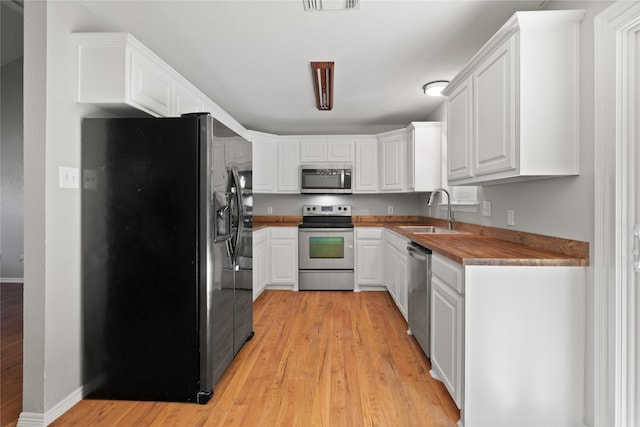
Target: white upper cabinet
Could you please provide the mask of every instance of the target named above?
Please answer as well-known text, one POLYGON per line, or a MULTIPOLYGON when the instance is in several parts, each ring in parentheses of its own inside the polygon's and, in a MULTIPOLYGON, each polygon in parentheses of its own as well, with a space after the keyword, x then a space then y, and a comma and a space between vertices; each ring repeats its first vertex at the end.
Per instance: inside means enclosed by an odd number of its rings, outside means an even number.
POLYGON ((310 137, 300 140, 300 163, 321 163, 325 162, 330 163, 354 163, 354 139, 344 140, 340 139, 332 140, 326 140, 330 137, 322 136, 324 137, 310 137))
POLYGON ((412 191, 430 191, 442 187, 442 176, 441 135, 441 122, 414 122, 408 128, 408 140, 407 153, 408 157, 407 174, 407 179, 408 189, 412 191))
POLYGON ((515 148, 516 137, 515 132, 515 57, 515 37, 512 37, 483 62, 474 75, 473 85, 474 113, 473 119, 475 136, 474 141, 475 156, 472 171, 475 176, 516 169, 515 148))
POLYGON ((274 136, 267 134, 263 134, 251 131, 250 135, 253 151, 252 182, 254 193, 272 193, 277 191, 278 165, 278 154, 277 141, 274 136))
POLYGON ((355 177, 354 193, 374 193, 378 192, 378 141, 376 137, 359 138, 355 143, 355 169, 354 173, 355 177))
POLYGON ((431 191, 441 186, 441 122, 414 122, 407 128, 388 132, 377 135, 379 141, 380 191, 387 192, 431 191))
POLYGON ((454 185, 507 182, 579 174, 579 26, 584 10, 517 12, 471 60, 458 76, 453 79, 444 92, 448 99, 448 181, 454 185))
POLYGON ((187 113, 200 112, 205 112, 206 99, 203 98, 193 86, 185 84, 175 84, 175 114, 176 116, 187 113))
POLYGON ((407 139, 407 135, 406 130, 393 131, 378 135, 379 140, 380 184, 380 189, 383 193, 387 191, 394 192, 401 192, 406 189, 406 165, 407 157, 406 153, 407 139))
MULTIPOLYGON (((277 191, 280 193, 300 193, 299 150, 299 142, 290 140, 279 140, 277 144, 277 150, 278 156, 277 163, 278 167, 277 176, 277 191)), ((253 158, 257 161, 262 161, 262 159, 253 158)))
POLYGON ((472 177, 471 170, 472 126, 472 99, 471 78, 468 78, 452 91, 448 98, 447 104, 448 116, 447 159, 447 174, 449 182, 451 182, 472 177))
POLYGON ((138 116, 171 117, 194 112, 208 112, 238 134, 248 139, 246 129, 163 60, 128 33, 73 33, 71 37, 77 47, 78 73, 77 102, 94 104, 122 116, 138 116))

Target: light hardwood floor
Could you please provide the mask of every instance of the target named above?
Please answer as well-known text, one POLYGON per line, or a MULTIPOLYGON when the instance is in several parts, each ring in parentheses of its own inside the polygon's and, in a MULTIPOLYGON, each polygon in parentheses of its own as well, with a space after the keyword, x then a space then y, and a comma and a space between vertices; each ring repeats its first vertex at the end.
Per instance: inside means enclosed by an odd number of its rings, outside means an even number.
POLYGON ((313 292, 265 291, 257 300, 254 307, 255 337, 244 346, 217 386, 212 400, 207 405, 148 402, 83 400, 53 423, 53 427, 72 426, 434 426, 454 426, 460 414, 443 385, 429 376, 430 365, 413 337, 406 335, 406 323, 387 292, 313 292))
POLYGON ((0 406, 0 426, 4 427, 15 426, 22 408, 22 376, 23 310, 23 284, 3 283, 0 287, 0 406))

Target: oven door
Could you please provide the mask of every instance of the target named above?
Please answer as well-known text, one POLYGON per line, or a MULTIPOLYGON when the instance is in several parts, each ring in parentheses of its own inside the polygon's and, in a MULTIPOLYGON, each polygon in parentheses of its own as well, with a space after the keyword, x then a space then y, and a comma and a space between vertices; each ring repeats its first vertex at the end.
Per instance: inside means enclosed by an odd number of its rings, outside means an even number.
POLYGON ((352 270, 354 267, 354 236, 352 228, 301 228, 299 231, 299 270, 330 270, 335 269, 352 270))

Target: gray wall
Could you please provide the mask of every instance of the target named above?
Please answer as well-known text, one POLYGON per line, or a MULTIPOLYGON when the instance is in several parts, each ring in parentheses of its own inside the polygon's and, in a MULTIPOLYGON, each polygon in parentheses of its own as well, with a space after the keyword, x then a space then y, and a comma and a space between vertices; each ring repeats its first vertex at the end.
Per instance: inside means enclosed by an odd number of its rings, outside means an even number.
POLYGON ((23 236, 23 98, 22 94, 23 74, 23 58, 18 58, 4 66, 1 71, 1 87, 0 142, 0 247, 1 260, 0 269, 0 280, 4 282, 21 282, 24 274, 21 259, 24 253, 23 236))
POLYGON ((80 226, 80 191, 76 189, 61 189, 58 185, 58 170, 60 166, 80 168, 80 126, 82 117, 101 114, 97 108, 76 103, 76 50, 68 34, 81 31, 117 31, 117 28, 108 27, 85 8, 81 1, 44 2, 28 0, 25 4, 24 92, 25 117, 24 136, 24 217, 25 224, 24 309, 24 360, 23 415, 31 419, 43 416, 49 421, 57 415, 60 408, 79 399, 82 391, 81 335, 80 226))

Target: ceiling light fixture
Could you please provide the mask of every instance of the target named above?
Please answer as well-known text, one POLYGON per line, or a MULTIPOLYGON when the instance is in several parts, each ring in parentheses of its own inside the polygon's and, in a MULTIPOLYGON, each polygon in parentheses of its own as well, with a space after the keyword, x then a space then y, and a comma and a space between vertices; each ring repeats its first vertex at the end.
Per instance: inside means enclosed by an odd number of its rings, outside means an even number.
POLYGON ((429 96, 442 96, 442 92, 449 82, 450 81, 439 80, 441 81, 435 81, 427 83, 423 87, 424 93, 429 96))
POLYGON ((323 111, 332 109, 333 102, 334 70, 334 62, 311 62, 311 66, 313 73, 314 89, 316 101, 316 105, 319 110, 323 111))
POLYGON ((349 10, 359 9, 360 5, 360 0, 303 0, 304 10, 306 11, 349 10))

